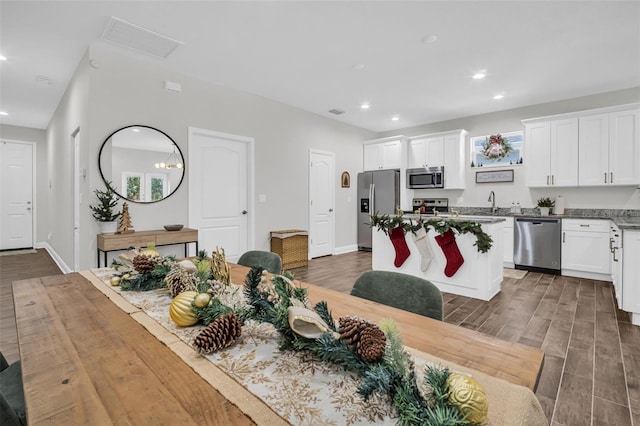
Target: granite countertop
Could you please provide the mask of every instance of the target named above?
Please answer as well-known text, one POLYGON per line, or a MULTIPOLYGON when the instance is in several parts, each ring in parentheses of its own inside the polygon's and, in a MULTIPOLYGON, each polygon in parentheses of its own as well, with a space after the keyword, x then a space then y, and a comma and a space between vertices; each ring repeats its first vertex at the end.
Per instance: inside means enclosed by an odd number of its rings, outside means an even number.
MULTIPOLYGON (((640 230, 640 210, 634 209, 625 210, 619 209, 565 209, 565 214, 561 215, 552 215, 544 217, 559 218, 582 219, 588 219, 611 220, 621 229, 640 230)), ((509 217, 542 217, 537 208, 523 208, 521 214, 510 213, 509 209, 503 208, 498 209, 496 213, 492 214, 490 208, 462 207, 454 207, 461 212, 461 216, 487 216, 492 217, 496 216, 509 217)))
MULTIPOLYGON (((431 219, 450 220, 470 221, 479 223, 480 224, 489 224, 498 223, 506 220, 502 217, 495 217, 491 215, 462 215, 456 216, 449 214, 444 213, 437 216, 423 214, 419 216, 422 221, 426 221, 431 219)), ((403 217, 406 219, 416 219, 416 214, 405 214, 403 217)))

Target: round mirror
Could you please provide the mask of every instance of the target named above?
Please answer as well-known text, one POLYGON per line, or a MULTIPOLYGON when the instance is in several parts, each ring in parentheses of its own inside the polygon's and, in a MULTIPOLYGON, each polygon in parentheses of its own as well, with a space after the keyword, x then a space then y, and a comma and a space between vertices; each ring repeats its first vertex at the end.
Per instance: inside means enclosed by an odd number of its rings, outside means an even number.
POLYGON ((135 125, 122 128, 114 132, 106 138, 100 150, 99 157, 99 167, 101 175, 105 183, 110 181, 116 193, 121 197, 130 201, 140 203, 151 203, 165 199, 178 189, 184 176, 184 161, 181 151, 175 142, 163 132, 151 127, 139 125, 135 125))

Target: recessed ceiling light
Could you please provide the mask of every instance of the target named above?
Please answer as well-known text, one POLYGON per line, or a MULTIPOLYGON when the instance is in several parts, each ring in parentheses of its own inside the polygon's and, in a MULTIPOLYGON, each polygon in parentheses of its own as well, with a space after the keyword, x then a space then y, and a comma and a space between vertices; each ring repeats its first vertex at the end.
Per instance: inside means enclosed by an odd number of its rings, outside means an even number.
POLYGON ((399 120, 399 116, 398 115, 394 115, 391 119, 393 121, 397 121, 399 120))
POLYGON ((424 36, 421 41, 426 44, 433 43, 437 40, 438 37, 435 35, 431 35, 427 36, 424 36))
POLYGON ((493 95, 493 99, 497 100, 505 98, 504 97, 504 95, 502 94, 498 94, 494 96, 493 95))
POLYGON ((7 116, 8 114, 8 113, 4 111, 0 111, 0 115, 3 116, 7 116))
POLYGON ((365 67, 365 65, 361 63, 357 63, 352 66, 353 69, 358 70, 363 70, 365 67))
POLYGON ((481 70, 472 76, 473 79, 482 79, 486 77, 486 72, 485 70, 481 70))
POLYGON ((7 59, 5 56, 1 55, 0 56, 0 61, 6 61, 7 59))
POLYGON ((370 108, 370 104, 366 102, 365 102, 361 104, 361 109, 368 109, 370 108))

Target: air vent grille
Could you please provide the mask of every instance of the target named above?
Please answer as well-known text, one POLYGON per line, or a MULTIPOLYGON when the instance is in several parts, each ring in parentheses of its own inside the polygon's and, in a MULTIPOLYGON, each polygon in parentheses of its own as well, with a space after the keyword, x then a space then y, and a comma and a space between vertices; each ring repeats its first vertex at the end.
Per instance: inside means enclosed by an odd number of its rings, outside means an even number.
POLYGON ((329 112, 336 115, 340 115, 345 113, 345 111, 340 109, 332 109, 327 112, 329 112))
POLYGON ((102 35, 102 39, 114 44, 151 56, 163 59, 167 57, 179 46, 183 43, 139 26, 130 23, 115 17, 111 17, 102 35))

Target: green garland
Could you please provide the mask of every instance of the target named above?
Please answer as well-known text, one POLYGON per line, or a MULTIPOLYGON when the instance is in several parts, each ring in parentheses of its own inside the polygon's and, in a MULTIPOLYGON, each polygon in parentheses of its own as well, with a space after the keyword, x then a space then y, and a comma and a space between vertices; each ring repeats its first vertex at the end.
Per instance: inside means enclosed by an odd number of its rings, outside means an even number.
MULTIPOLYGON (((470 426, 477 425, 465 420, 465 416, 456 406, 449 403, 447 379, 451 373, 448 368, 426 367, 423 380, 431 389, 429 396, 423 396, 419 389, 414 366, 409 353, 405 349, 399 332, 393 320, 383 320, 380 326, 387 339, 384 357, 380 362, 366 362, 343 341, 327 332, 315 340, 298 335, 291 329, 288 319, 288 310, 294 299, 309 307, 307 289, 293 285, 293 276, 289 273, 272 276, 268 292, 261 284, 265 276, 263 268, 252 268, 245 278, 244 293, 248 301, 247 305, 230 307, 225 305, 216 296, 206 307, 198 308, 192 302, 192 309, 203 324, 208 325, 222 315, 233 312, 244 322, 250 320, 271 323, 281 334, 280 350, 307 351, 320 360, 341 366, 346 370, 358 373, 362 379, 357 391, 366 400, 376 393, 386 397, 397 413, 399 425, 417 425, 470 426)), ((123 280, 122 290, 145 291, 164 286, 164 280, 176 258, 165 258, 149 273, 136 276, 129 280, 123 280)), ((198 290, 203 293, 210 284, 206 282, 212 278, 205 268, 206 253, 200 253, 195 262, 197 266, 198 290)), ((338 332, 335 321, 325 300, 314 305, 313 309, 333 332, 338 332)), ((379 219, 383 223, 405 224, 387 216, 379 219)))
POLYGON ((400 215, 391 217, 388 215, 380 215, 373 213, 368 226, 374 227, 388 235, 389 231, 399 226, 402 227, 405 233, 409 232, 414 233, 423 226, 428 233, 430 227, 442 235, 450 230, 454 230, 461 234, 471 233, 477 238, 474 244, 478 252, 485 253, 491 248, 493 241, 491 237, 483 231, 480 224, 472 221, 451 219, 445 220, 433 218, 426 221, 418 220, 415 224, 411 218, 407 219, 400 215))
MULTIPOLYGON (((322 361, 334 363, 361 375, 362 379, 358 392, 367 400, 375 393, 386 396, 398 414, 398 425, 476 425, 468 421, 457 407, 449 403, 447 379, 451 373, 447 368, 427 367, 424 373, 424 380, 432 389, 431 393, 425 397, 420 393, 416 377, 416 372, 410 355, 404 348, 400 334, 393 320, 384 320, 380 326, 387 338, 385 354, 381 361, 369 363, 363 360, 343 341, 327 333, 316 339, 309 339, 295 333, 291 328, 288 321, 288 309, 292 304, 292 299, 297 299, 308 307, 307 289, 291 285, 290 276, 285 278, 275 275, 272 279, 278 302, 274 303, 269 301, 270 293, 259 291, 259 285, 262 279, 262 268, 253 268, 245 278, 245 295, 248 299, 249 309, 237 312, 244 320, 251 319, 272 323, 281 334, 280 350, 307 351, 322 361)), ((327 304, 324 300, 312 308, 327 324, 334 331, 338 331, 327 304)))

